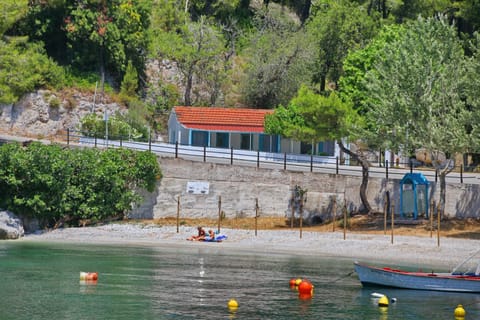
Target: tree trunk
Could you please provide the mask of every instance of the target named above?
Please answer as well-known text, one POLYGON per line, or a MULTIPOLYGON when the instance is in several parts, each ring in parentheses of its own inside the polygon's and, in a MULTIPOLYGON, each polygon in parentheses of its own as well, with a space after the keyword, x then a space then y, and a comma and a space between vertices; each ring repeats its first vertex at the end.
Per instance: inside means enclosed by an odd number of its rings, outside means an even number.
POLYGON ((446 175, 444 170, 441 170, 439 175, 440 185, 440 197, 439 202, 440 210, 439 214, 444 214, 445 210, 446 189, 446 175))
POLYGON ((191 94, 193 82, 193 65, 192 65, 189 70, 186 78, 187 78, 185 89, 184 100, 185 106, 191 106, 191 94))
POLYGON ((99 56, 100 64, 100 84, 102 99, 102 103, 103 101, 103 100, 105 89, 105 52, 104 54, 105 49, 103 43, 100 47, 100 53, 99 51, 100 58, 99 56))
POLYGON ((437 165, 437 167, 440 183, 440 197, 439 202, 440 210, 440 214, 444 214, 445 212, 446 196, 446 178, 447 174, 451 172, 454 168, 454 163, 452 159, 448 159, 445 163, 444 167, 439 169, 437 165))
POLYGON ((367 191, 369 175, 369 165, 368 161, 358 154, 357 154, 346 148, 341 140, 337 140, 337 143, 341 150, 349 155, 352 159, 356 160, 361 164, 362 168, 362 180, 360 188, 360 198, 362 202, 363 208, 360 212, 369 214, 373 211, 369 203, 366 192, 367 191))
POLYGON ((320 91, 322 94, 325 90, 326 86, 326 73, 324 74, 322 74, 320 78, 320 91))
POLYGON ((311 3, 313 1, 309 0, 306 0, 304 5, 303 5, 301 14, 300 16, 302 26, 306 22, 310 15, 311 3))

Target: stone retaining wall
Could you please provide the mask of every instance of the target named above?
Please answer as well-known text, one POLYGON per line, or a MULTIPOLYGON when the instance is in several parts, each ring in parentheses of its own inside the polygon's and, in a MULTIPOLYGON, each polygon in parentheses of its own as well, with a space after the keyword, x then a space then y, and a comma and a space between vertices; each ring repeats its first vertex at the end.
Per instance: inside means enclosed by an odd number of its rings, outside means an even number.
MULTIPOLYGON (((198 218, 203 217, 216 218, 221 210, 226 217, 254 217, 256 200, 258 198, 259 214, 263 216, 291 216, 291 210, 289 205, 295 185, 308 191, 304 210, 306 219, 325 220, 331 219, 334 196, 337 200, 337 215, 341 216, 340 206, 345 202, 349 212, 357 211, 361 203, 359 195, 361 177, 304 172, 297 172, 196 162, 170 158, 158 158, 164 177, 159 183, 158 188, 145 202, 149 204, 136 211, 135 216, 142 216, 148 218, 177 217, 177 201, 180 201, 180 217, 198 218), (208 194, 192 194, 187 192, 187 183, 196 181, 209 182, 208 194), (221 202, 219 211, 219 199, 221 202)), ((447 184, 446 216, 451 217, 467 218, 480 216, 480 197, 478 185, 458 184, 447 184)), ((370 178, 368 186, 368 197, 373 210, 383 212, 385 193, 388 191, 399 213, 399 180, 370 178)), ((430 188, 432 197, 438 201, 439 191, 439 183, 431 182, 430 188)))

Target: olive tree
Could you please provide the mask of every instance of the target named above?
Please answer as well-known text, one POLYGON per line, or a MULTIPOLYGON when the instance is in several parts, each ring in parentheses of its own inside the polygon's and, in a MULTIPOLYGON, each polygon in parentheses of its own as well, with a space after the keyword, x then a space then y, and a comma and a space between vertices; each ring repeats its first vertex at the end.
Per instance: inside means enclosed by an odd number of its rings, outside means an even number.
POLYGON ((471 109, 467 108, 465 94, 467 68, 462 44, 457 36, 456 28, 443 17, 425 19, 421 17, 407 24, 404 35, 383 48, 382 59, 377 60, 366 76, 367 94, 371 97, 367 119, 381 131, 384 139, 390 141, 392 146, 402 148, 407 155, 416 148, 426 148, 432 155, 433 164, 439 172, 440 186, 440 204, 443 212, 445 204, 445 177, 453 169, 453 160, 441 161, 440 156, 443 153, 450 157, 469 149, 471 109))

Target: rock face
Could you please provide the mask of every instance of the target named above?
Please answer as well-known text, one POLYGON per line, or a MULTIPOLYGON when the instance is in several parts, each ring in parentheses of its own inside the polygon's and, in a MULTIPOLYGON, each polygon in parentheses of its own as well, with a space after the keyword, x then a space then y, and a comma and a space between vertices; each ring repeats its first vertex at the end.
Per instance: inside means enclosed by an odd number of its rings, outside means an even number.
POLYGON ((93 112, 102 117, 106 111, 111 115, 117 112, 123 113, 125 108, 114 102, 108 103, 103 102, 99 99, 93 104, 94 97, 90 94, 84 94, 80 92, 66 90, 58 93, 54 93, 47 90, 38 90, 38 91, 25 95, 21 100, 14 104, 8 105, 0 105, 0 131, 4 131, 12 134, 18 134, 25 137, 42 138, 46 138, 54 136, 68 128, 72 130, 79 130, 80 120, 86 115, 93 112))
POLYGON ((0 240, 11 239, 17 239, 24 236, 24 230, 23 225, 21 220, 12 213, 8 211, 0 211, 0 240))

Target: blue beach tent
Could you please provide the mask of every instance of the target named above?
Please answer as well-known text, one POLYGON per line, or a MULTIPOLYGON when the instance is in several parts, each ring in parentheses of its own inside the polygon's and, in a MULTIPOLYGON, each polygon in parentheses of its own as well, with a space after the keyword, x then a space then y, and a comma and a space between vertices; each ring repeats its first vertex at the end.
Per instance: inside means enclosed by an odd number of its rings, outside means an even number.
POLYGON ((429 182, 423 174, 419 173, 407 173, 400 182, 400 213, 402 217, 413 215, 414 220, 418 218, 418 214, 424 214, 427 219, 429 213, 428 190, 429 182))

